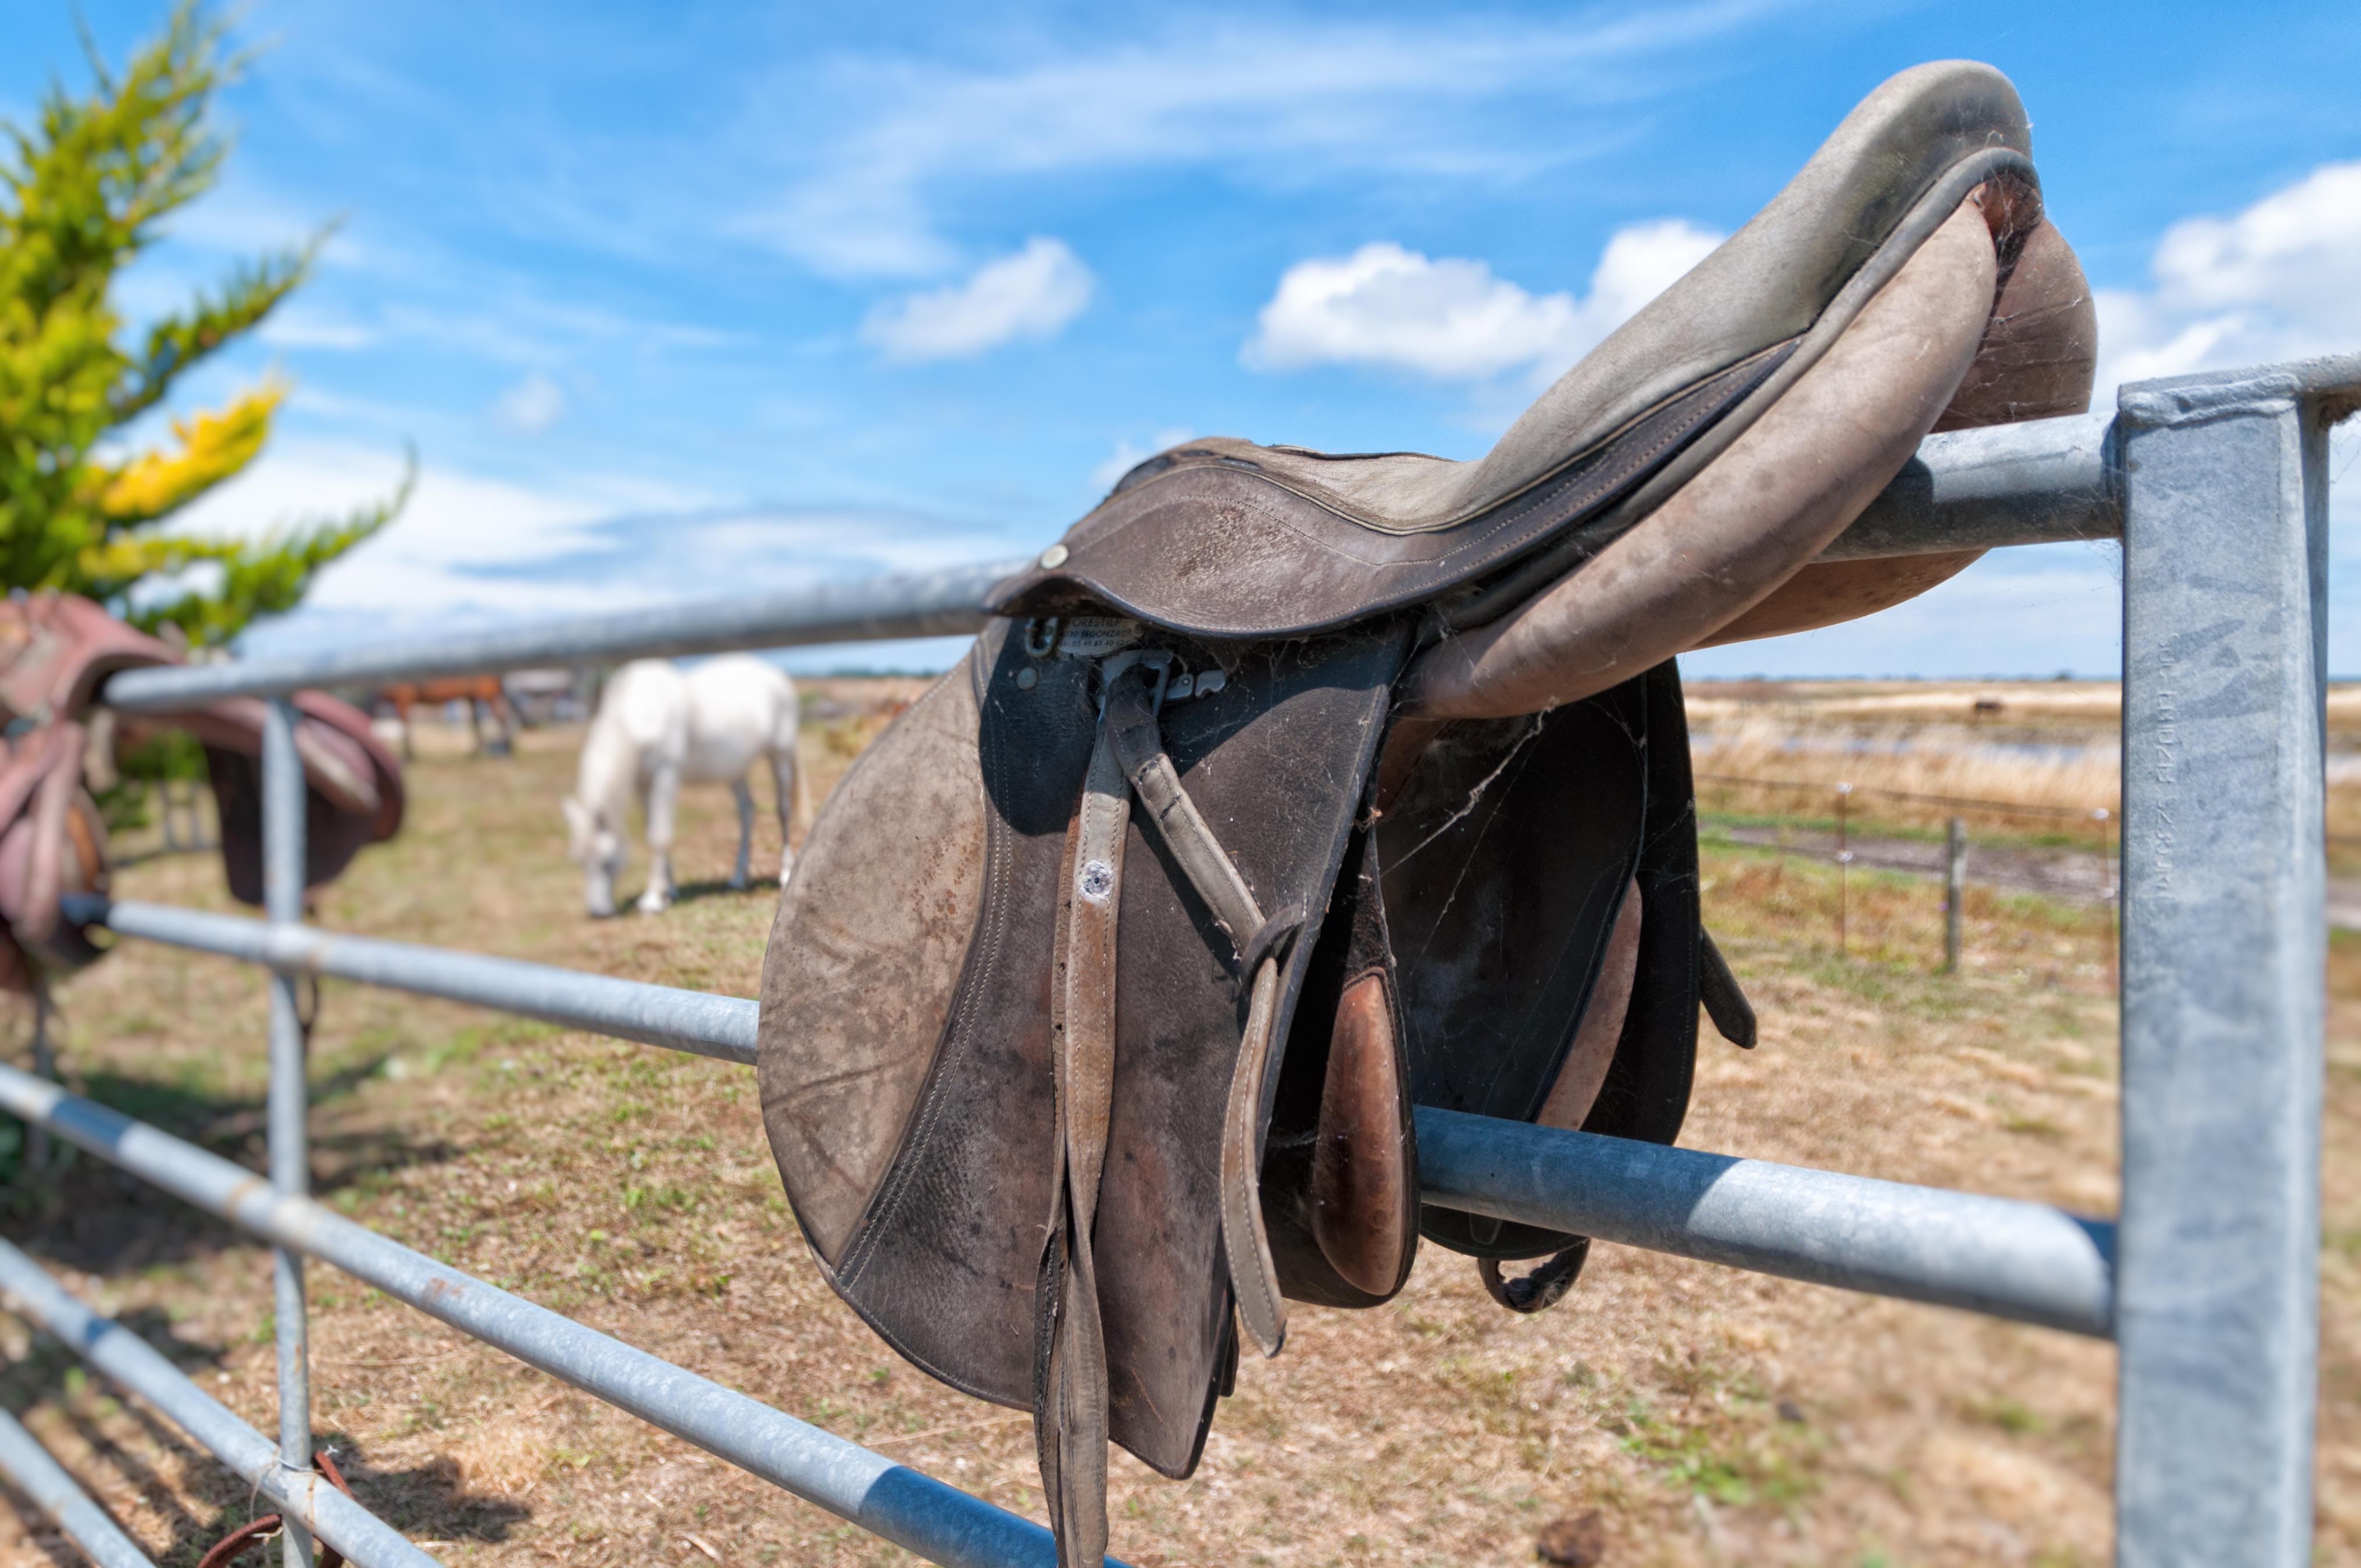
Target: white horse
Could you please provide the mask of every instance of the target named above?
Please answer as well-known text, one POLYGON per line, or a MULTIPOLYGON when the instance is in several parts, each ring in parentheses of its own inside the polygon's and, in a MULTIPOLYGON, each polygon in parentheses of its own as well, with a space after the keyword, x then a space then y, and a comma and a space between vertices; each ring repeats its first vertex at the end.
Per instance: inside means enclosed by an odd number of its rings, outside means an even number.
POLYGON ((582 751, 576 794, 562 803, 569 831, 569 857, 585 869, 587 909, 595 917, 615 914, 615 881, 626 860, 630 802, 635 793, 643 806, 651 864, 647 885, 636 906, 644 914, 662 913, 675 896, 671 858, 678 788, 686 783, 729 782, 736 799, 741 834, 730 887, 747 886, 754 812, 747 777, 757 758, 769 757, 783 840, 779 879, 783 887, 793 872, 793 852, 786 840, 803 790, 796 757, 798 711, 794 684, 783 671, 759 659, 741 655, 714 659, 685 671, 664 661, 644 660, 624 664, 608 682, 582 751))

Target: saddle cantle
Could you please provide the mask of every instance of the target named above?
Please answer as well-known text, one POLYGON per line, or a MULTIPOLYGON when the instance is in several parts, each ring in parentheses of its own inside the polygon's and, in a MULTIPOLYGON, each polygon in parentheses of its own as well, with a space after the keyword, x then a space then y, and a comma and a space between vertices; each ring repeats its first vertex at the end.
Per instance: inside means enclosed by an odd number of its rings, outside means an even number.
POLYGON ((821 813, 782 902, 763 970, 760 1076, 767 1132, 798 1222, 835 1289, 905 1356, 958 1388, 1035 1413, 1046 1497, 1065 1563, 1103 1555, 1107 1441, 1175 1477, 1191 1472, 1246 1333, 1268 1354, 1284 1340, 1288 1299, 1345 1308, 1383 1302, 1407 1279, 1419 1235, 1470 1255, 1503 1305, 1535 1311, 1565 1295, 1587 1247, 1583 1239, 1420 1206, 1411 1108, 1420 1102, 1669 1143, 1686 1111, 1700 1002, 1726 1036, 1750 1045, 1752 1015, 1699 924, 1694 812, 1675 653, 1714 641, 1830 623, 1909 597, 1971 560, 1811 565, 1935 428, 2068 413, 2087 404, 2096 334, 2080 268, 2042 214, 2022 106, 1996 71, 1957 61, 1912 70, 1880 87, 1758 217, 1569 372, 1479 461, 1196 441, 1147 461, 987 606, 998 616, 967 656, 860 757, 821 813))

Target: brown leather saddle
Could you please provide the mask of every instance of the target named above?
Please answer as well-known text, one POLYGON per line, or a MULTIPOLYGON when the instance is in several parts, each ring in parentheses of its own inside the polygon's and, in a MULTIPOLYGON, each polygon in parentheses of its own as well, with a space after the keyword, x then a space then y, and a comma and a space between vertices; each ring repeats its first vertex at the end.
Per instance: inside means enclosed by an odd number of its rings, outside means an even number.
MULTIPOLYGON (((202 742, 218 808, 225 867, 232 895, 251 905, 262 903, 259 762, 265 708, 259 698, 224 698, 183 712, 124 716, 96 741, 86 719, 106 677, 122 669, 181 663, 177 652, 76 596, 16 593, 0 604, 0 718, 8 726, 7 750, 0 763, 0 988, 29 992, 42 972, 68 972, 93 961, 103 950, 63 906, 67 894, 105 893, 111 867, 103 820, 83 780, 93 747, 123 744, 163 729, 184 729, 202 742)), ((400 764, 371 733, 365 715, 324 693, 296 694, 295 745, 306 774, 306 886, 318 886, 339 874, 361 847, 391 838, 401 826, 404 799, 400 764)))
POLYGON ((803 1231, 836 1290, 906 1357, 958 1388, 1035 1413, 1046 1494, 1064 1563, 1100 1559, 1108 1439, 1174 1477, 1191 1471, 1246 1334, 1275 1354, 1291 1300, 1347 1308, 1384 1302, 1408 1277, 1419 1235, 1477 1258, 1496 1298, 1526 1311, 1559 1299, 1581 1266, 1582 1239, 1420 1206, 1411 1107, 1422 1103, 1669 1143, 1686 1111, 1700 1000, 1726 1035, 1751 1043, 1752 1014, 1701 929, 1687 743, 1674 654, 1708 642, 1830 623, 1908 598, 1973 558, 1812 565, 1935 428, 2061 414, 2087 405, 2096 329, 2080 268, 2042 214, 2022 106, 1996 71, 1957 61, 1917 68, 1880 87, 1757 218, 1568 373, 1477 462, 1196 441, 1140 464, 1028 572, 998 586, 974 651, 860 757, 818 818, 781 905, 764 965, 759 1074, 769 1140, 803 1231))

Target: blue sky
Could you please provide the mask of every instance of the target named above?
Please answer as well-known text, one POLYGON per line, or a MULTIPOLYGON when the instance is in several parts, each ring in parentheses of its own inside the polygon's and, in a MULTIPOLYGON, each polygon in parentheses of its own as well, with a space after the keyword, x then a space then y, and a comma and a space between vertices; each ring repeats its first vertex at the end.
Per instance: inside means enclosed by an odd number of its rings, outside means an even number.
MULTIPOLYGON (((1554 373, 1774 192, 1861 95, 1909 63, 1962 54, 1999 64, 2027 99, 2051 211, 2103 291, 2107 380, 2361 345, 2361 6, 1706 4, 1653 6, 982 8, 258 0, 239 28, 263 53, 224 107, 239 143, 225 181, 126 281, 133 315, 159 309, 248 254, 342 220, 315 281, 262 335, 188 388, 192 406, 273 367, 295 386, 279 438, 251 476, 207 502, 192 527, 254 530, 381 493, 414 444, 423 477, 409 514, 327 576, 280 640, 445 616, 508 617, 1031 552, 1089 508, 1126 462, 1187 434, 1477 455, 1554 373)), ((2106 548, 2063 547, 1996 555, 1915 605, 1850 627, 1697 656, 1697 673, 2037 674, 2115 668, 2115 559, 2106 548)), ((0 77, 0 112, 22 117, 51 73, 83 80, 69 5, 18 0, 0 77)), ((158 0, 83 0, 82 13, 113 59, 159 24, 158 0)), ((2361 610, 2340 612, 2331 661, 2361 669, 2361 610)), ((2361 582, 2361 535, 2339 524, 2338 578, 2361 582)))

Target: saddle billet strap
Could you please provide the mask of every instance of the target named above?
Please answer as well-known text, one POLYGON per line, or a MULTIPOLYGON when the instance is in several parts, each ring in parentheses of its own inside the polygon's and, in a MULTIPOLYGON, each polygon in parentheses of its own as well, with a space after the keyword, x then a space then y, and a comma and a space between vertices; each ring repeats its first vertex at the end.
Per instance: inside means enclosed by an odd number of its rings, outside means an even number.
POLYGON ((1184 789, 1162 744, 1153 700, 1143 688, 1147 665, 1137 663, 1109 679, 1104 727, 1127 777, 1165 845, 1232 943, 1249 983, 1247 1013, 1224 1113, 1220 1182, 1224 1249, 1240 1316, 1266 1355, 1277 1355, 1285 1340, 1286 1311, 1261 1213, 1259 1123, 1287 941, 1302 916, 1295 910, 1282 912, 1283 928, 1267 922, 1248 886, 1184 789))
POLYGON ((1708 1014, 1721 1036, 1731 1044, 1751 1050, 1757 1043, 1758 1030, 1756 1015, 1736 977, 1708 932, 1699 931, 1700 993, 1708 1014))
POLYGON ((1109 1427, 1107 1360, 1094 1264, 1093 1235, 1111 1122, 1115 1057, 1116 927, 1130 792, 1103 714, 1072 831, 1054 1058, 1059 1131, 1058 1212, 1053 1221, 1049 1273, 1057 1277, 1038 1310, 1055 1314, 1054 1327, 1040 1336, 1048 1353, 1036 1390, 1037 1443, 1062 1568, 1102 1561, 1106 1548, 1105 1487, 1109 1427))

